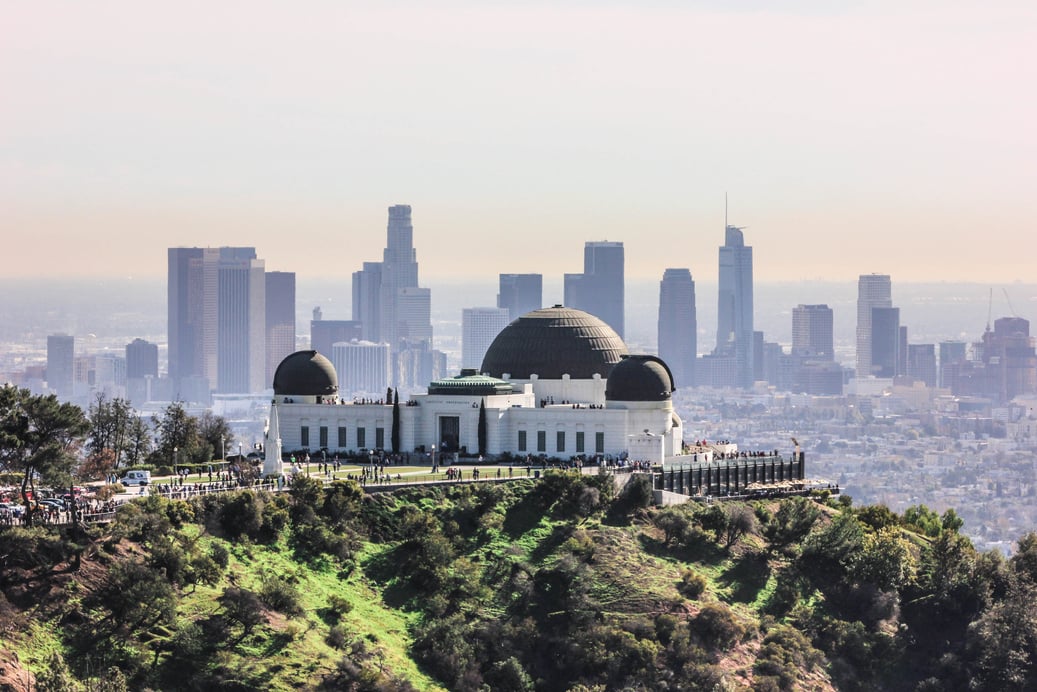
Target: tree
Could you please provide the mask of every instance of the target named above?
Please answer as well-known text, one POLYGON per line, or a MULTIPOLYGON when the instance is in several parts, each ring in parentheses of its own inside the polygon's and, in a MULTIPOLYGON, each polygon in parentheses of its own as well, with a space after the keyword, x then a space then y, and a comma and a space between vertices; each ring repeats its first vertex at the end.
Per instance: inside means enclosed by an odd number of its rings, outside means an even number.
MULTIPOLYGON (((53 395, 41 396, 33 395, 29 390, 5 385, 0 390, 0 470, 22 474, 21 493, 23 501, 28 507, 30 491, 35 493, 36 480, 51 487, 65 487, 71 483, 71 472, 77 460, 77 454, 89 429, 89 424, 81 409, 71 403, 62 403, 53 395)), ((27 513, 27 520, 31 524, 33 514, 27 513)))
POLYGON ((745 504, 737 503, 728 503, 725 507, 725 513, 727 517, 725 532, 725 545, 729 548, 741 537, 747 534, 756 532, 757 524, 753 510, 745 504))
POLYGON ((158 436, 158 452, 161 459, 173 464, 192 458, 198 446, 198 420, 187 413, 182 402, 178 401, 169 404, 156 424, 158 436))
POLYGON ((398 390, 395 390, 393 396, 393 403, 390 441, 392 452, 397 455, 401 449, 400 426, 400 410, 398 390))
POLYGON ((480 400, 477 434, 478 438, 478 452, 480 456, 485 456, 487 449, 487 423, 485 405, 485 400, 480 400))
POLYGON ((800 541, 810 532, 820 515, 820 511, 814 502, 806 498, 800 497, 793 497, 782 500, 778 510, 764 528, 763 534, 770 544, 771 548, 780 550, 800 541))
POLYGON ((115 456, 115 466, 119 465, 128 446, 132 422, 134 418, 130 402, 120 398, 109 399, 104 392, 99 392, 90 407, 88 413, 90 427, 88 448, 92 454, 97 454, 104 450, 111 450, 115 456))
POLYGON ((137 415, 131 419, 129 427, 127 445, 125 455, 125 463, 129 466, 140 465, 152 450, 152 442, 151 431, 141 416, 137 415))
POLYGON ((198 420, 198 432, 200 447, 204 448, 208 445, 209 453, 207 454, 208 458, 201 461, 209 461, 219 453, 221 459, 225 450, 228 446, 233 447, 234 436, 226 420, 221 416, 216 415, 207 409, 198 420))

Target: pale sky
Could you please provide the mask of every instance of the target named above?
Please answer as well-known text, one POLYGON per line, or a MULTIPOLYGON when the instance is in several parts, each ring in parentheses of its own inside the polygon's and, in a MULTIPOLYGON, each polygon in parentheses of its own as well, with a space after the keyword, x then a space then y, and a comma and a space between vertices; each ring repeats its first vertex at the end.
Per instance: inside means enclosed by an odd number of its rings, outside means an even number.
POLYGON ((274 1, 76 2, 0 0, 0 245, 4 276, 165 276, 167 246, 254 245, 268 268, 312 276, 347 276, 366 260, 381 260, 388 205, 411 203, 422 279, 537 271, 552 275, 580 271, 585 240, 624 241, 628 278, 660 278, 665 267, 690 267, 695 279, 715 280, 727 192, 731 218, 754 248, 756 279, 853 279, 861 273, 890 273, 895 281, 958 280, 1003 282, 1037 276, 1037 2, 926 0, 875 2, 544 2, 274 1))

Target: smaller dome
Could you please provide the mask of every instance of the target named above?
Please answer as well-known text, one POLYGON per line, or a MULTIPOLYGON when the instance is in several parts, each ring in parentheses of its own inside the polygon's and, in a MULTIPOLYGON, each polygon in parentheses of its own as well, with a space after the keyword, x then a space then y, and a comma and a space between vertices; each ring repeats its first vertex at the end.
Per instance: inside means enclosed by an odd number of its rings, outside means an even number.
POLYGON ((664 401, 669 400, 675 388, 672 374, 664 361, 653 355, 631 355, 622 357, 621 361, 614 366, 608 377, 606 385, 606 400, 631 402, 664 401))
POLYGON ((273 382, 274 394, 282 396, 326 396, 336 394, 338 390, 337 375, 332 363, 324 356, 313 350, 297 351, 288 356, 280 363, 275 372, 273 382))

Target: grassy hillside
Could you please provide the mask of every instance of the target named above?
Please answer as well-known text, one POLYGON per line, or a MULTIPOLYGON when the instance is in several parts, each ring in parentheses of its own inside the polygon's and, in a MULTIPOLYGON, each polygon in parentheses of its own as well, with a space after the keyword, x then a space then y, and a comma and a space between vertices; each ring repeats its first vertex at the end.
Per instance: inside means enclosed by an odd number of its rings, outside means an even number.
POLYGON ((616 498, 610 478, 551 473, 541 480, 419 488, 366 497, 351 481, 324 488, 304 480, 280 496, 239 492, 187 502, 150 498, 121 509, 117 522, 100 530, 3 529, 0 569, 0 684, 22 690, 31 674, 40 689, 253 689, 455 690, 760 689, 1030 689, 1036 682, 1037 625, 1029 607, 1037 590, 1037 537, 1027 536, 1010 562, 994 554, 978 554, 958 531, 954 513, 937 516, 923 507, 898 516, 883 507, 853 508, 847 498, 796 498, 779 501, 648 508, 648 487, 635 480, 616 498))

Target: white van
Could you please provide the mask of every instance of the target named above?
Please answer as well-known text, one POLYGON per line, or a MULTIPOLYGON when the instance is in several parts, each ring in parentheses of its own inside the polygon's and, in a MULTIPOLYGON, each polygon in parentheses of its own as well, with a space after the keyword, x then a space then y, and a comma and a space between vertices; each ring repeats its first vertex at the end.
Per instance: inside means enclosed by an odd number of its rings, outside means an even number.
POLYGON ((132 486, 137 485, 142 486, 147 485, 151 482, 150 471, 144 470, 132 470, 126 472, 119 482, 125 486, 132 486))

